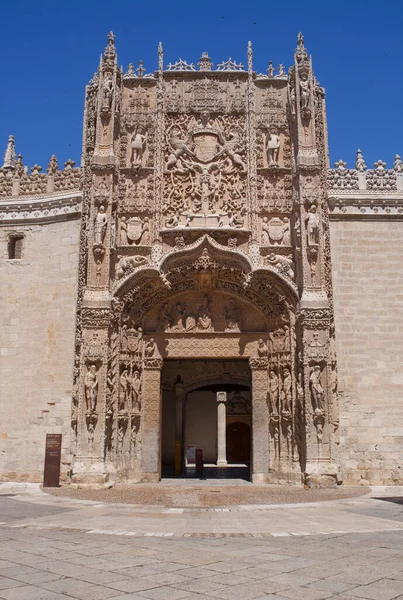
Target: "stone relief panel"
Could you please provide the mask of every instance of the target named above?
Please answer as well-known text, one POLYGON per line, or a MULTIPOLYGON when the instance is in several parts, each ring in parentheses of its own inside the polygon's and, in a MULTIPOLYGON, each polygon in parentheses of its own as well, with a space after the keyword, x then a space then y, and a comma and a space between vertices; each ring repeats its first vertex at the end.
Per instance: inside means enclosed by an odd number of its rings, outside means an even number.
POLYGON ((184 115, 180 117, 167 117, 166 126, 164 192, 164 204, 163 211, 166 216, 165 227, 225 227, 240 228, 245 226, 246 206, 246 167, 245 118, 238 115, 216 116, 204 111, 199 117, 192 115, 184 115))
POLYGON ((190 291, 173 296, 167 301, 149 311, 144 321, 144 329, 149 332, 151 331, 171 333, 204 333, 219 332, 234 333, 258 331, 266 331, 265 317, 255 308, 235 299, 229 295, 218 292, 212 294, 201 292, 190 291))

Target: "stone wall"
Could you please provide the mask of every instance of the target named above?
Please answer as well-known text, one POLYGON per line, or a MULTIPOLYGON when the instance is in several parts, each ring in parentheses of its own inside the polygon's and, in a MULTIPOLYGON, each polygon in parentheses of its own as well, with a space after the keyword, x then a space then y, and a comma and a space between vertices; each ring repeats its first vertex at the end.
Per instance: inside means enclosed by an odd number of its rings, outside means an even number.
POLYGON ((79 215, 66 220, 43 224, 8 225, 0 229, 0 294, 1 316, 0 345, 1 374, 0 381, 0 479, 9 480, 42 481, 45 440, 46 433, 63 433, 62 468, 62 479, 66 476, 70 462, 70 431, 76 295, 77 287, 79 227, 79 215), (21 260, 8 260, 7 247, 8 237, 11 232, 23 233, 25 237, 23 244, 23 256, 21 260))
POLYGON ((331 220, 332 264, 339 380, 341 460, 345 483, 350 484, 356 483, 376 485, 383 484, 403 484, 403 270, 402 266, 403 246, 403 225, 402 221, 380 220, 331 220))

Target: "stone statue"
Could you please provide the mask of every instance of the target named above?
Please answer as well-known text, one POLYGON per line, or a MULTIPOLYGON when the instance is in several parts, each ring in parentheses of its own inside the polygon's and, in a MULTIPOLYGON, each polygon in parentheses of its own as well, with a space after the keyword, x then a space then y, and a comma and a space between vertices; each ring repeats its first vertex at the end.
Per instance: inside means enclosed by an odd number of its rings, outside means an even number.
POLYGON ((309 108, 310 100, 310 86, 307 73, 303 73, 301 76, 300 81, 300 100, 301 108, 304 109, 309 108))
POLYGON ((154 338, 150 338, 150 340, 146 345, 144 350, 144 354, 146 358, 150 358, 154 356, 156 354, 157 350, 156 344, 154 338))
POLYGON ((313 203, 310 208, 306 217, 307 239, 308 247, 318 246, 319 242, 319 217, 316 206, 313 203))
POLYGON ((141 382, 140 375, 138 369, 133 372, 132 382, 131 380, 132 403, 132 410, 140 410, 140 394, 141 382))
POLYGON ((210 330, 212 326, 212 321, 211 314, 209 306, 209 300, 208 296, 204 296, 202 303, 199 307, 198 311, 197 324, 197 328, 200 330, 210 330))
POLYGON ((280 139, 278 135, 278 129, 275 127, 271 127, 268 137, 267 144, 267 150, 268 162, 269 166, 278 165, 278 159, 280 144, 280 139))
POLYGON ((269 410, 270 415, 278 415, 278 408, 279 386, 279 382, 278 377, 274 371, 275 370, 271 370, 269 374, 268 398, 268 402, 269 410))
POLYGON ((281 255, 277 255, 272 253, 266 257, 266 263, 272 266, 280 273, 287 276, 294 281, 295 275, 294 268, 294 264, 292 260, 288 257, 281 255))
POLYGON ((141 244, 144 245, 149 245, 150 243, 150 228, 149 219, 148 217, 144 217, 142 225, 141 244))
POLYGON ((105 206, 101 205, 96 216, 95 221, 95 225, 94 244, 102 245, 104 241, 108 220, 105 211, 105 206))
POLYGON ((175 315, 172 330, 179 331, 185 330, 184 329, 185 307, 183 303, 179 302, 178 302, 175 307, 175 315))
POLYGON ((262 245, 270 245, 270 228, 268 222, 268 217, 264 216, 262 220, 262 226, 261 237, 262 245))
POLYGON ((130 381, 127 367, 122 372, 120 376, 119 383, 119 411, 125 411, 127 407, 127 403, 130 393, 130 381))
POLYGON ((159 314, 158 323, 158 328, 163 331, 167 331, 170 329, 172 322, 172 317, 170 308, 168 304, 169 303, 164 303, 160 310, 159 314))
POLYGON ((103 89, 103 99, 102 108, 110 110, 112 106, 112 102, 114 86, 113 81, 113 76, 111 72, 107 71, 104 76, 103 89))
POLYGON ((290 91, 290 104, 291 114, 294 116, 296 113, 296 96, 295 87, 292 87, 290 91))
POLYGON ((143 132, 143 128, 139 127, 134 132, 131 139, 131 164, 133 167, 137 167, 141 166, 143 156, 146 144, 146 137, 143 132))
POLYGON ((290 220, 288 217, 284 217, 283 220, 284 225, 283 228, 283 232, 282 245, 290 246, 291 244, 290 220))
POLYGON ((240 312, 238 307, 234 300, 230 299, 228 303, 225 307, 225 331, 240 331, 240 312))
POLYGON ((321 381, 321 369, 319 365, 314 365, 311 370, 310 379, 309 379, 312 401, 313 407, 315 412, 323 412, 324 408, 324 398, 325 392, 322 386, 321 381))
POLYGON ((96 366, 93 364, 88 367, 87 372, 85 376, 85 396, 87 411, 89 413, 94 413, 96 409, 97 400, 98 392, 98 382, 97 371, 96 366))
POLYGON ((263 339, 264 338, 260 338, 258 341, 257 353, 259 357, 263 358, 268 356, 268 347, 266 343, 263 339))
POLYGON ((281 397, 282 401, 282 412, 289 413, 291 412, 292 396, 292 381, 290 371, 288 368, 285 368, 283 372, 283 377, 281 397))

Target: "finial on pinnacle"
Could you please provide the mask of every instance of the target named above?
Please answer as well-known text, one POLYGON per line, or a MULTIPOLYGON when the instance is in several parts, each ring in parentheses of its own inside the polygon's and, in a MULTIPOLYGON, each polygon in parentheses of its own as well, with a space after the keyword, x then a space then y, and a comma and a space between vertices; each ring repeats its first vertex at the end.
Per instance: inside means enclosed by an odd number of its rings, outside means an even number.
POLYGON ((16 163, 15 143, 15 139, 13 135, 9 135, 8 141, 4 157, 3 169, 15 169, 16 163))
POLYGON ((158 47, 158 67, 161 74, 163 71, 163 49, 162 42, 159 42, 158 47))
POLYGON ((107 37, 108 41, 108 43, 105 49, 104 56, 104 62, 107 64, 113 65, 116 61, 115 37, 112 31, 110 31, 107 37))
POLYGON ((299 32, 297 38, 297 44, 298 48, 303 48, 304 46, 304 37, 302 33, 303 32, 299 32))
POLYGON ((367 167, 366 166, 363 155, 362 151, 359 149, 358 148, 356 155, 356 170, 359 171, 365 171, 367 167))

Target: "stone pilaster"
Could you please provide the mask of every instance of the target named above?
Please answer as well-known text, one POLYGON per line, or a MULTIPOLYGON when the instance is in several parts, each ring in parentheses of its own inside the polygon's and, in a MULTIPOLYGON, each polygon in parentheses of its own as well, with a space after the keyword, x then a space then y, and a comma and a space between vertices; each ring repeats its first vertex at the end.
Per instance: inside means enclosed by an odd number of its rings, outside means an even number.
POLYGON ((251 477, 252 483, 267 483, 269 472, 269 441, 268 418, 268 411, 266 398, 268 386, 268 358, 250 358, 249 362, 251 370, 251 378, 252 384, 251 388, 252 410, 252 458, 251 477))
POLYGON ((143 481, 152 482, 156 482, 160 480, 161 476, 161 436, 162 414, 161 389, 161 372, 164 361, 160 358, 144 358, 143 383, 143 408, 142 431, 142 475, 143 481))

